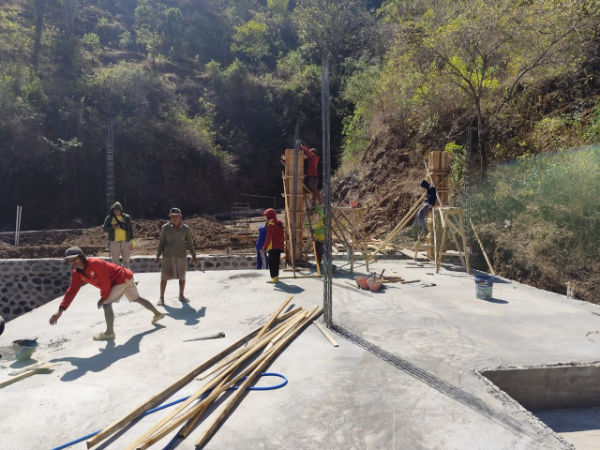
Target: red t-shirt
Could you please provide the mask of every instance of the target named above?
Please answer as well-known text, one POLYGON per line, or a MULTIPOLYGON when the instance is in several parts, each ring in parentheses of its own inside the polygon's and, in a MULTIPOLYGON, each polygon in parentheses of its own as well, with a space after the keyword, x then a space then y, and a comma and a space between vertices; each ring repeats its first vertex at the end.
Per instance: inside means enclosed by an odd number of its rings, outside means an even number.
POLYGON ((311 152, 309 148, 305 146, 301 147, 308 160, 307 172, 306 175, 309 176, 318 176, 318 172, 317 167, 318 167, 319 157, 312 152, 311 152))
POLYGON ((82 286, 86 283, 92 284, 100 289, 100 295, 103 300, 109 297, 112 286, 122 284, 133 277, 133 273, 129 270, 121 266, 96 258, 88 258, 85 268, 82 272, 75 269, 71 272, 71 282, 59 307, 66 310, 82 286))

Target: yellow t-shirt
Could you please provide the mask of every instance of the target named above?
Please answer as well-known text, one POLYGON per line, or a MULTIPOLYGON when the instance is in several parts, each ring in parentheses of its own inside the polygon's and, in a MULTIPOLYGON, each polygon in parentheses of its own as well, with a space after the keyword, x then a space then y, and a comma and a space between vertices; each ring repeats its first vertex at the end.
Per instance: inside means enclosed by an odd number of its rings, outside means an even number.
MULTIPOLYGON (((127 237, 126 230, 122 228, 119 227, 114 230, 114 234, 115 238, 114 241, 126 241, 127 237)), ((114 216, 111 221, 112 226, 113 225, 118 224, 114 216)), ((124 223, 124 220, 121 220, 121 223, 124 223)))

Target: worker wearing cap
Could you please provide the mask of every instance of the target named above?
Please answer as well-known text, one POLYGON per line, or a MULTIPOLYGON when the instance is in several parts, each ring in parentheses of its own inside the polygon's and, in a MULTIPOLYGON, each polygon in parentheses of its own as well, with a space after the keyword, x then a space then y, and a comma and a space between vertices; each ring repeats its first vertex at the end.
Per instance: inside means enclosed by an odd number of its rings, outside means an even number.
POLYGON ((263 214, 267 220, 267 235, 262 248, 267 252, 271 280, 267 281, 269 283, 277 283, 279 280, 278 276, 279 274, 280 256, 284 249, 284 228, 282 222, 277 219, 276 211, 269 207, 263 214))
POLYGON ((112 261, 115 264, 119 264, 120 257, 122 257, 122 265, 126 268, 130 269, 130 257, 133 246, 133 240, 134 236, 132 223, 130 215, 124 213, 121 203, 117 201, 111 207, 108 215, 104 220, 103 230, 108 233, 109 243, 109 248, 112 261))
POLYGON ((182 302, 190 302, 184 295, 186 279, 187 263, 187 250, 192 255, 192 259, 194 266, 198 264, 190 228, 182 222, 182 211, 178 208, 171 208, 169 215, 170 221, 162 227, 160 234, 160 238, 157 250, 156 261, 158 264, 162 255, 160 292, 160 298, 158 305, 164 305, 164 295, 168 279, 179 279, 179 300, 182 302))
POLYGON ((114 327, 114 314, 111 303, 118 302, 123 295, 130 301, 138 303, 153 313, 152 325, 156 323, 166 315, 159 312, 150 302, 139 295, 133 277, 133 273, 128 269, 98 258, 87 258, 81 249, 77 247, 69 247, 65 253, 65 259, 72 265, 71 281, 57 312, 50 318, 50 324, 55 325, 62 314, 69 306, 84 283, 88 283, 100 289, 100 299, 97 303, 98 308, 103 307, 106 323, 106 331, 93 336, 93 340, 111 340, 115 338, 114 327))

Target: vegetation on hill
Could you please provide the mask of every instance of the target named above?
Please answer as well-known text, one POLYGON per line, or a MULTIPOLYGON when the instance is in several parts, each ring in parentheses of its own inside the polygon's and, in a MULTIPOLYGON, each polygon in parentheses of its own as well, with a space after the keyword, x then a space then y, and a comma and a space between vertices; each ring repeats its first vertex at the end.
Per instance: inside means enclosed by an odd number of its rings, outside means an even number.
POLYGON ((332 62, 342 68, 332 80, 334 148, 340 148, 341 119, 351 106, 337 95, 345 79, 353 72, 355 56, 374 42, 367 33, 372 22, 369 11, 380 6, 375 1, 275 0, 119 0, 11 0, 0 5, 0 100, 0 184, 5 199, 0 206, 0 228, 12 227, 15 204, 24 205, 23 229, 94 224, 106 213, 106 148, 114 144, 117 197, 135 217, 162 217, 171 205, 180 206, 186 214, 213 212, 226 209, 239 193, 280 195, 280 155, 292 144, 296 123, 304 140, 318 148, 320 139, 320 69, 322 48, 326 48, 332 62))
POLYGON ((535 190, 535 208, 519 207, 501 220, 484 207, 474 221, 490 231, 484 236, 504 268, 521 256, 539 255, 539 263, 528 272, 547 273, 546 255, 564 255, 564 245, 573 251, 566 264, 555 264, 553 279, 586 278, 580 267, 597 267, 598 255, 589 245, 597 219, 587 208, 572 208, 566 218, 547 214, 570 206, 566 196, 546 196, 549 178, 557 189, 586 199, 587 207, 599 209, 597 190, 581 192, 562 185, 572 176, 597 184, 595 152, 587 148, 600 140, 600 0, 8 0, 0 6, 0 183, 2 193, 0 229, 13 226, 15 204, 24 205, 23 229, 96 224, 105 216, 106 146, 115 145, 116 196, 135 217, 160 217, 175 204, 187 214, 216 212, 227 208, 241 194, 280 195, 281 151, 292 145, 296 125, 304 141, 318 148, 321 141, 320 65, 331 67, 331 137, 336 199, 358 198, 363 205, 378 211, 367 219, 366 231, 384 233, 413 203, 426 152, 444 149, 452 154, 456 192, 469 192, 474 199, 488 188, 505 193, 504 201, 527 206, 535 190), (544 248, 517 247, 523 237, 505 233, 532 228, 532 222, 545 231, 544 248), (517 160, 518 171, 498 169, 505 176, 497 179, 495 167, 517 160), (498 243, 512 255, 508 260, 495 250, 498 243), (513 176, 535 181, 525 189, 513 176), (511 221, 513 228, 503 228, 502 220, 511 221))
POLYGON ((344 121, 345 166, 336 185, 341 200, 359 196, 366 206, 383 212, 371 218, 369 228, 385 232, 413 202, 419 176, 423 177, 423 159, 430 150, 447 150, 452 156, 456 203, 477 206, 469 209, 474 222, 485 229, 484 240, 499 273, 564 293, 566 281, 576 281, 578 295, 588 300, 599 300, 594 288, 600 281, 600 255, 594 243, 599 230, 595 211, 600 210, 597 151, 583 146, 598 143, 600 2, 594 1, 428 1, 386 1, 379 11, 380 25, 388 28, 385 54, 379 64, 366 64, 349 79, 344 94, 356 107, 344 121), (510 162, 511 171, 503 163, 510 162))

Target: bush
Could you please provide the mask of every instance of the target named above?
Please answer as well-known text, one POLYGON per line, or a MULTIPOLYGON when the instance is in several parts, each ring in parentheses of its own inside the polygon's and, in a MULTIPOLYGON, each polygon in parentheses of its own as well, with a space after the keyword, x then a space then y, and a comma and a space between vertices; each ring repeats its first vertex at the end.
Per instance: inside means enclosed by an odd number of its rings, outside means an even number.
MULTIPOLYGON (((580 256, 600 261, 600 241, 597 237, 600 233, 600 184, 597 177, 600 172, 600 147, 589 147, 577 150, 565 151, 549 155, 523 157, 511 164, 502 166, 490 173, 486 183, 476 188, 470 199, 473 213, 479 217, 479 222, 495 222, 499 225, 510 224, 515 228, 525 230, 541 227, 560 231, 562 238, 550 242, 557 242, 562 246, 567 245, 573 258, 580 256)), ((564 248, 556 248, 556 253, 561 253, 564 248)))

